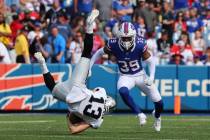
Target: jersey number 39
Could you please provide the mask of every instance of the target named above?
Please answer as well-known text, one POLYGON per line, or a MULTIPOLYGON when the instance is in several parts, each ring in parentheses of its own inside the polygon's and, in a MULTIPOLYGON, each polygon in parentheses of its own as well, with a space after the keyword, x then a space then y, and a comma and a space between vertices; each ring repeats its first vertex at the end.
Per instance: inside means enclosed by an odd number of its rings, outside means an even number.
POLYGON ((83 113, 88 116, 92 118, 96 119, 100 118, 103 112, 102 106, 103 108, 104 106, 104 102, 105 102, 103 98, 101 97, 100 99, 96 98, 92 95, 89 101, 90 104, 87 105, 84 110, 83 113), (92 104, 95 103, 95 106, 92 104))

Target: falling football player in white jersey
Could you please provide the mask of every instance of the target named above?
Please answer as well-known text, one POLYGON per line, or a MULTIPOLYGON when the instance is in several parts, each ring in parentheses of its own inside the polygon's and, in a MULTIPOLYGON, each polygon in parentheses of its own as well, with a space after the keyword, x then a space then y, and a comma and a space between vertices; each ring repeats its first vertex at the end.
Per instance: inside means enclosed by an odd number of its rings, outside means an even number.
POLYGON ((67 122, 69 130, 73 134, 79 133, 91 127, 96 128, 100 127, 103 121, 103 115, 106 107, 107 108, 115 106, 115 101, 111 97, 107 97, 105 89, 100 87, 96 88, 92 90, 87 89, 85 83, 88 73, 90 65, 91 52, 93 47, 93 23, 99 14, 99 10, 93 10, 88 17, 86 21, 86 35, 84 41, 84 49, 81 58, 79 62, 76 66, 71 78, 66 81, 56 84, 52 76, 48 70, 44 58, 40 52, 35 53, 35 56, 39 63, 43 74, 44 80, 46 85, 52 93, 54 97, 58 99, 67 103, 70 112, 67 116, 67 122))
POLYGON ((150 98, 154 103, 155 109, 153 113, 154 119, 155 117, 154 127, 156 131, 160 131, 161 127, 161 119, 160 115, 163 109, 163 103, 159 92, 157 88, 153 83, 155 74, 155 62, 153 58, 149 52, 148 53, 146 42, 144 38, 136 35, 136 31, 132 23, 128 22, 123 22, 120 27, 117 36, 119 38, 114 38, 109 40, 107 46, 98 50, 91 59, 91 67, 98 58, 105 54, 113 54, 117 58, 118 68, 119 66, 120 76, 117 85, 118 90, 124 102, 131 108, 133 112, 137 114, 139 118, 140 125, 146 125, 146 116, 136 104, 131 97, 129 92, 135 85, 143 92, 150 97, 150 98), (150 72, 148 77, 142 66, 142 60, 148 64, 150 72))

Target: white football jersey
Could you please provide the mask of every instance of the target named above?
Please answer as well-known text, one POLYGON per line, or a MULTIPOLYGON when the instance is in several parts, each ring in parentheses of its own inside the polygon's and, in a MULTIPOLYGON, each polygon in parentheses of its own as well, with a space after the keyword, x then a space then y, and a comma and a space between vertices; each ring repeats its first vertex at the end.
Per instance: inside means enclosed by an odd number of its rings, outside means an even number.
POLYGON ((86 123, 90 124, 93 128, 97 128, 100 127, 103 121, 103 117, 105 106, 105 102, 107 98, 107 96, 105 90, 102 88, 96 88, 95 91, 90 90, 86 88, 84 90, 83 88, 83 93, 87 95, 85 99, 80 102, 75 104, 75 106, 73 105, 74 106, 69 105, 69 108, 70 112, 74 112, 77 116, 84 120, 86 123))

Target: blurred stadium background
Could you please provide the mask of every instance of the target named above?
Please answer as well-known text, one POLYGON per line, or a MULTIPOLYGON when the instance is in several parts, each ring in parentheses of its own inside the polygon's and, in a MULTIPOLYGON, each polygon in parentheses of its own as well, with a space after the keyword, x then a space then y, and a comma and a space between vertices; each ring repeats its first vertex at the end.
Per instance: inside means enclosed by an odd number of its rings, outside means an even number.
MULTIPOLYGON (((0 113, 0 140, 9 139, 77 139, 186 139, 209 139, 209 127, 210 95, 210 6, 209 0, 103 0, 11 0, 0 0, 0 113), (52 97, 49 91, 44 85, 40 69, 33 56, 35 51, 41 51, 47 60, 49 68, 57 82, 65 80, 69 77, 74 66, 80 58, 83 47, 83 41, 85 26, 85 18, 92 8, 96 8, 100 10, 101 14, 95 25, 94 48, 93 53, 100 48, 105 46, 108 39, 116 36, 116 31, 120 23, 124 21, 129 21, 133 22, 139 35, 144 36, 147 40, 149 49, 157 59, 156 81, 155 82, 158 87, 163 98, 165 113, 170 112, 163 116, 163 128, 160 134, 155 133, 151 127, 153 118, 149 117, 149 124, 141 129, 137 124, 137 120, 132 114, 126 115, 123 113, 130 112, 117 92, 116 86, 118 75, 116 60, 113 56, 104 56, 93 68, 92 75, 87 82, 88 87, 91 88, 98 86, 103 86, 116 101, 117 105, 114 111, 119 115, 109 115, 105 117, 104 126, 98 130, 89 130, 83 134, 75 137, 69 136, 66 127, 64 114, 57 115, 58 112, 67 112, 67 106, 63 103, 58 101, 52 97), (57 114, 19 114, 10 112, 52 112, 57 114), (59 48, 63 53, 62 58, 57 58, 58 52, 59 48), (52 32, 52 28, 56 28, 57 32, 52 32), (62 42, 58 47, 56 41, 62 42), (172 116, 175 112, 176 116, 172 116)), ((153 105, 143 93, 134 88, 131 93, 135 100, 146 112, 150 113, 153 109, 153 105)))

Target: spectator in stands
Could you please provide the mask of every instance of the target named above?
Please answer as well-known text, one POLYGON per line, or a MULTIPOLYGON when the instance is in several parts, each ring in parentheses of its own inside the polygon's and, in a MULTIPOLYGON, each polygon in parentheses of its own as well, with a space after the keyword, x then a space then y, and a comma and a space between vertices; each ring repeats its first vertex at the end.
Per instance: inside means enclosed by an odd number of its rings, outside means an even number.
POLYGON ((111 18, 112 12, 112 4, 113 0, 93 0, 94 8, 98 9, 100 11, 104 11, 102 12, 101 12, 99 16, 99 20, 102 22, 106 22, 105 23, 111 18))
POLYGON ((11 64, 12 62, 9 55, 8 51, 6 47, 3 43, 0 42, 0 63, 7 64, 11 64))
POLYGON ((73 2, 74 4, 73 0, 62 0, 61 7, 65 9, 67 16, 69 19, 72 18, 74 18, 74 15, 73 17, 74 13, 74 7, 73 2))
POLYGON ((113 12, 111 13, 113 13, 111 17, 107 22, 105 26, 110 28, 110 30, 114 30, 112 29, 116 26, 115 25, 119 23, 119 19, 118 21, 117 16, 114 10, 112 10, 113 12))
POLYGON ((153 11, 154 9, 154 11, 158 16, 159 17, 161 13, 162 7, 163 3, 162 5, 163 1, 161 0, 150 0, 154 5, 153 11))
POLYGON ((67 53, 67 58, 68 62, 70 62, 72 64, 77 64, 79 61, 81 57, 83 48, 83 42, 84 44, 83 39, 82 33, 78 31, 76 34, 76 35, 70 45, 69 49, 67 53))
POLYGON ((11 48, 13 44, 12 43, 11 36, 12 38, 12 32, 10 26, 6 23, 5 18, 3 13, 0 13, 0 42, 2 42, 7 48, 11 48))
POLYGON ((41 52, 47 63, 51 63, 51 59, 53 52, 52 46, 48 43, 48 41, 47 37, 43 36, 45 37, 43 37, 39 39, 38 40, 38 50, 41 52))
POLYGON ((11 5, 9 10, 6 10, 8 11, 4 13, 5 15, 5 19, 8 24, 12 24, 11 23, 13 20, 13 16, 18 14, 19 12, 18 8, 16 4, 13 4, 11 5))
POLYGON ((187 10, 185 11, 184 12, 184 19, 187 25, 187 21, 190 20, 190 12, 191 11, 187 10))
POLYGON ((56 23, 58 19, 58 15, 60 12, 62 12, 60 13, 65 12, 64 9, 61 8, 59 0, 54 0, 53 5, 54 6, 50 9, 49 9, 45 15, 44 20, 44 25, 46 28, 47 26, 49 30, 51 27, 51 25, 56 24, 56 23))
POLYGON ((146 26, 144 20, 144 18, 140 16, 138 16, 135 23, 134 22, 134 26, 137 32, 137 35, 142 37, 146 37, 146 26))
POLYGON ((185 64, 182 59, 183 59, 183 57, 178 50, 176 53, 175 51, 175 53, 171 55, 171 58, 168 64, 181 65, 185 65, 185 64))
POLYGON ((172 42, 173 32, 173 26, 174 22, 173 13, 172 14, 171 8, 168 2, 164 2, 163 8, 162 19, 162 29, 167 30, 165 31, 169 31, 168 32, 169 41, 172 42))
POLYGON ((201 61, 199 56, 194 56, 194 61, 193 65, 196 66, 203 66, 204 65, 202 61, 201 61))
POLYGON ((74 13, 81 15, 83 15, 87 16, 88 12, 89 14, 93 8, 93 0, 74 0, 73 4, 74 6, 74 13))
POLYGON ((194 0, 193 4, 192 2, 192 7, 196 8, 199 13, 202 11, 203 0, 202 2, 199 0, 194 0))
POLYGON ((206 46, 210 46, 210 8, 206 11, 206 15, 204 19, 203 18, 204 28, 203 36, 206 43, 206 46))
POLYGON ((17 37, 15 42, 15 46, 14 47, 17 55, 16 60, 17 63, 25 63, 30 64, 29 49, 29 43, 27 39, 28 30, 27 27, 23 27, 17 37))
MULTIPOLYGON (((45 5, 44 6, 44 8, 47 8, 44 10, 48 11, 49 10, 51 5, 53 5, 54 0, 40 0, 41 4, 45 5)), ((41 11, 41 8, 40 9, 41 11)))
POLYGON ((104 59, 103 65, 117 64, 117 60, 115 56, 113 54, 109 54, 111 55, 108 55, 108 57, 106 56, 102 56, 104 59), (107 58, 107 59, 106 60, 106 58, 107 58))
POLYGON ((197 30, 195 33, 195 37, 192 41, 192 45, 195 55, 200 56, 202 56, 204 53, 206 49, 206 45, 205 41, 202 36, 202 34, 200 30, 197 30))
POLYGON ((83 32, 84 32, 84 26, 85 22, 83 21, 85 21, 84 17, 80 16, 76 17, 75 17, 72 22, 72 36, 75 36, 78 31, 83 32))
POLYGON ((118 2, 114 10, 116 11, 117 15, 118 18, 122 21, 126 21, 131 22, 132 20, 131 14, 132 15, 134 10, 133 9, 131 2, 128 0, 120 0, 120 2, 118 2))
POLYGON ((66 42, 70 41, 71 39, 72 30, 70 25, 69 24, 69 20, 66 13, 62 12, 61 11, 58 15, 58 19, 57 26, 58 29, 60 34, 64 37, 66 42))
POLYGON ((32 3, 26 3, 25 8, 26 6, 26 10, 24 14, 25 14, 25 17, 23 21, 25 24, 25 26, 28 26, 29 31, 31 31, 35 29, 35 23, 40 20, 40 16, 38 12, 37 11, 36 12, 32 3))
POLYGON ((59 33, 57 26, 58 25, 52 25, 51 28, 51 34, 52 34, 49 38, 50 43, 52 44, 54 52, 53 50, 52 60, 52 63, 65 63, 65 57, 66 43, 65 38, 60 34, 59 33))
POLYGON ((189 37, 187 33, 188 32, 183 32, 181 35, 181 36, 180 40, 171 47, 171 52, 172 54, 178 52, 180 52, 183 57, 183 60, 186 65, 193 65, 194 61, 193 63, 193 58, 194 52, 192 47, 190 43, 189 37))
POLYGON ((36 63, 37 61, 34 57, 34 53, 35 53, 37 52, 40 39, 44 36, 44 34, 41 29, 41 23, 37 21, 34 25, 34 27, 35 25, 34 30, 30 31, 27 37, 28 37, 29 45, 30 45, 29 50, 31 63, 35 63, 34 62, 36 63))
POLYGON ((164 30, 163 31, 160 39, 157 40, 159 54, 160 56, 159 55, 160 59, 160 64, 167 64, 169 60, 170 54, 170 50, 171 44, 172 46, 170 39, 169 41, 168 32, 164 30))
POLYGON ((180 37, 182 32, 186 32, 187 31, 187 27, 186 23, 184 19, 184 16, 182 12, 178 12, 177 15, 176 20, 174 26, 173 42, 174 43, 176 43, 180 37))
POLYGON ((185 43, 184 41, 180 40, 178 43, 179 50, 181 54, 183 57, 183 62, 187 65, 193 65, 193 57, 194 59, 193 54, 193 50, 190 44, 185 43))
POLYGON ((190 18, 187 22, 187 27, 190 37, 191 42, 194 37, 196 31, 199 30, 203 31, 203 24, 202 20, 199 19, 197 15, 197 10, 194 8, 193 7, 190 11, 190 18))
MULTIPOLYGON (((195 65, 200 65, 199 59, 205 52, 206 46, 209 46, 210 42, 210 26, 209 22, 210 16, 209 0, 204 0, 200 1, 196 0, 190 0, 186 1, 180 0, 64 0, 20 0, 20 4, 12 5, 11 10, 7 10, 6 6, 1 6, 4 14, 0 14, 0 40, 7 48, 10 55, 12 54, 11 47, 17 44, 16 36, 20 36, 19 30, 25 27, 29 27, 30 32, 27 38, 31 45, 30 46, 29 52, 34 52, 40 49, 48 62, 61 62, 56 59, 61 59, 63 64, 64 55, 58 55, 66 51, 66 62, 75 64, 80 55, 73 55, 77 57, 72 58, 73 47, 80 37, 76 39, 79 34, 83 34, 85 30, 84 26, 85 22, 84 21, 85 17, 92 8, 96 8, 103 12, 99 15, 99 22, 96 23, 97 27, 97 32, 95 38, 95 48, 93 52, 99 48, 104 46, 105 42, 110 38, 116 37, 118 29, 122 21, 130 21, 134 23, 139 36, 146 36, 148 33, 148 47, 155 57, 159 58, 160 64, 167 64, 171 53, 176 53, 169 50, 178 50, 183 57, 182 59, 187 65, 191 63, 195 65), (57 52, 53 52, 55 43, 52 40, 57 41, 57 36, 52 36, 50 26, 54 25, 55 22, 60 36, 62 35, 65 41, 59 44, 67 44, 64 48, 59 46, 57 42, 56 48, 62 48, 62 51, 57 49, 57 52), (40 36, 36 36, 37 22, 43 23, 39 31, 43 34, 40 36), (51 42, 49 44, 41 40, 42 36, 46 35, 50 36, 51 42), (7 26, 8 15, 9 16, 13 17, 10 26, 12 33, 7 26), (184 34, 181 32, 186 32, 190 35, 190 39, 184 34), (149 34, 153 32, 156 35, 157 43, 153 35, 149 34), (194 55, 194 63, 192 60, 192 51, 194 55), (174 14, 176 14, 176 20, 174 23, 174 14), (137 7, 133 13, 133 7, 137 7), (174 6, 174 11, 170 10, 174 6), (72 41, 73 35, 75 39, 72 41), (9 31, 7 33, 3 31, 9 31)), ((105 63, 112 63, 112 56, 105 56, 105 63)), ((16 59, 15 55, 12 55, 11 60, 16 59)), ((31 58, 29 62, 33 62, 33 58, 31 58)), ((8 1, 7 3, 12 3, 8 1)))
POLYGON ((103 47, 104 47, 105 43, 103 38, 102 38, 98 32, 98 30, 99 28, 97 23, 95 23, 94 31, 95 33, 94 34, 93 41, 93 45, 92 54, 93 54, 99 49, 103 47))
POLYGON ((154 32, 154 29, 157 23, 157 16, 155 12, 152 10, 154 10, 154 6, 153 2, 149 2, 148 6, 146 6, 145 1, 146 0, 138 0, 138 6, 135 11, 134 14, 134 18, 136 21, 139 16, 143 18, 145 22, 147 31, 150 32, 154 32))
POLYGON ((204 62, 204 63, 206 66, 210 66, 210 46, 206 49, 205 56, 206 54, 206 58, 204 62))
POLYGON ((106 43, 109 39, 113 38, 113 35, 110 27, 106 26, 104 26, 104 29, 101 35, 101 36, 104 40, 106 43))
POLYGON ((177 11, 186 10, 188 7, 188 0, 174 0, 174 10, 179 10, 177 11))
POLYGON ((14 42, 19 30, 23 28, 24 25, 23 25, 19 19, 18 15, 13 15, 13 20, 11 24, 10 25, 11 30, 12 32, 12 36, 13 42, 14 42))
POLYGON ((45 35, 44 34, 41 29, 41 23, 37 21, 34 25, 35 25, 33 30, 29 32, 27 37, 30 45, 32 45, 32 44, 36 38, 41 38, 45 35))

